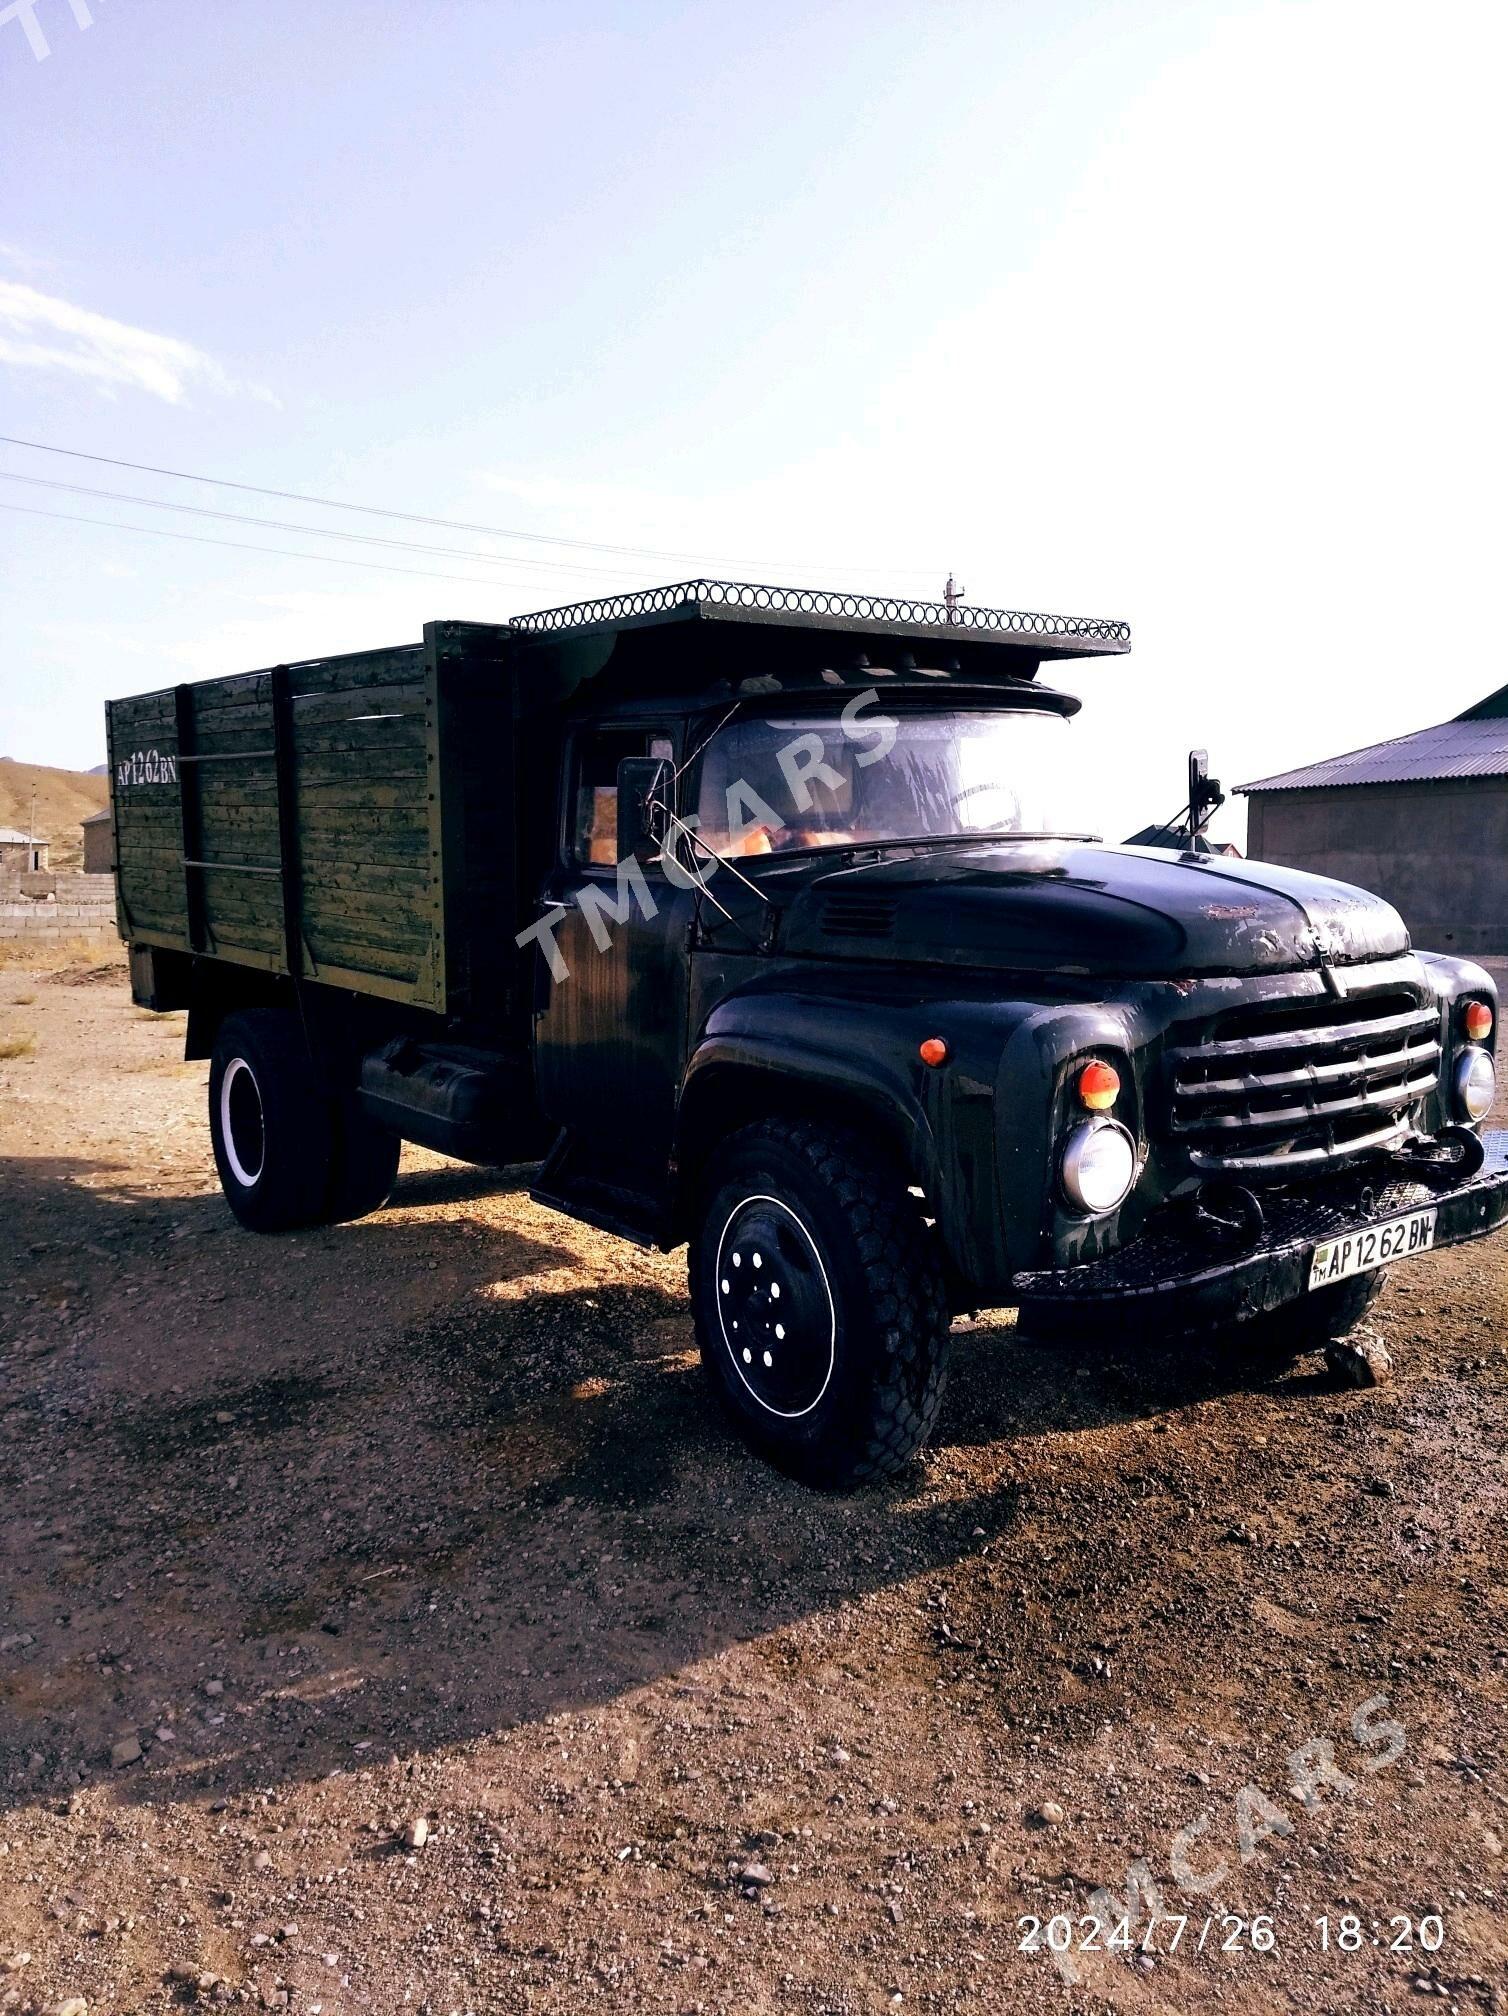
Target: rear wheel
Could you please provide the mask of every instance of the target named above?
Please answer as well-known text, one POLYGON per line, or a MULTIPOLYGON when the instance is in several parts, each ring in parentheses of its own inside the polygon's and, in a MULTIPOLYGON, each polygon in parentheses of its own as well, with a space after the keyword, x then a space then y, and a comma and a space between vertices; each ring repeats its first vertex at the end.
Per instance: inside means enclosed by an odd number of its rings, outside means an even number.
POLYGON ((398 1172, 402 1142, 398 1135, 372 1122, 357 1107, 353 1099, 343 1102, 335 1115, 330 1196, 327 1218, 334 1223, 357 1219, 381 1208, 388 1200, 398 1172))
POLYGON ((215 1162, 228 1203, 240 1223, 260 1232, 279 1232, 318 1222, 325 1216, 331 1176, 334 1133, 330 1102, 316 1072, 299 1023, 290 1012, 256 1008, 232 1015, 221 1025, 212 1054, 209 1081, 209 1115, 215 1162))
POLYGON ((749 1443, 775 1465, 811 1484, 843 1487, 897 1473, 912 1459, 935 1425, 946 1374, 949 1316, 936 1244, 900 1172, 858 1135, 796 1123, 769 1122, 743 1130, 722 1146, 708 1172, 705 1210, 690 1252, 692 1300, 704 1369, 725 1411, 749 1443))

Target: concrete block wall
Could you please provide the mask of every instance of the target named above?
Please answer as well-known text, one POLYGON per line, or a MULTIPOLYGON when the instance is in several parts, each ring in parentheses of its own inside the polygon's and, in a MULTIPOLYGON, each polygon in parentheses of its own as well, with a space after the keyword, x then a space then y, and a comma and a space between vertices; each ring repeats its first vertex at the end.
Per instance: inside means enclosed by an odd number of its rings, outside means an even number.
POLYGON ((105 944, 117 942, 114 877, 107 875, 61 875, 45 878, 56 885, 54 893, 29 895, 16 882, 0 889, 0 939, 44 943, 49 941, 92 940, 105 944))

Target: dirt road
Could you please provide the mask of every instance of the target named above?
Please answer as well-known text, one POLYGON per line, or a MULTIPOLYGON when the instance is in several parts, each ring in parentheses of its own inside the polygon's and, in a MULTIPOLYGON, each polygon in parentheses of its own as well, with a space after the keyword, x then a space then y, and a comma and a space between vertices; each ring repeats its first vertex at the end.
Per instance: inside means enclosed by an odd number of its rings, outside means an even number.
POLYGON ((1508 2007, 1508 1599, 1505 1594, 1508 1240, 1429 1256, 1396 1275, 1380 1313, 1399 1376, 1379 1391, 1337 1390, 1318 1359, 1274 1368, 1228 1338, 1208 1350, 1070 1355, 1020 1340, 1008 1316, 962 1324, 938 1448, 907 1482, 844 1500, 813 1496, 756 1465, 713 1418, 691 1355, 682 1258, 644 1255, 531 1205, 521 1186, 408 1152, 395 1206, 367 1222, 285 1240, 236 1230, 216 1192, 202 1117, 204 1067, 181 1063, 181 1019, 133 1012, 118 968, 100 980, 1 974, 0 1125, 0 2008, 131 2012, 215 2000, 308 2012, 1053 2010, 1301 2011, 1508 2007), (1084 1912, 1097 1884, 1122 1892, 1138 1859, 1168 1914, 1143 1954, 1022 1951, 1023 1921, 1084 1912), (1420 1921, 1439 1918, 1444 1945, 1423 1950, 1420 1921))

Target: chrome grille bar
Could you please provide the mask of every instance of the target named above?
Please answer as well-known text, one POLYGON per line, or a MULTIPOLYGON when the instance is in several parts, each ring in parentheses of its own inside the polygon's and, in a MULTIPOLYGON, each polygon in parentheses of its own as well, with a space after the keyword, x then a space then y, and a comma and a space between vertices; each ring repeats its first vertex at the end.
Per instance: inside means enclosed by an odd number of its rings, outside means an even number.
POLYGON ((1179 1085, 1179 1097, 1193 1099, 1239 1096, 1335 1082, 1351 1077, 1369 1078, 1427 1067, 1432 1080, 1438 1069, 1442 1046, 1433 1036, 1376 1056, 1370 1054, 1320 1063, 1310 1061, 1299 1067, 1272 1072, 1251 1072, 1235 1078, 1206 1079, 1179 1085))
POLYGON ((1411 1111, 1438 1087, 1442 1054, 1440 1012, 1394 990, 1377 998, 1375 1014, 1359 1003, 1347 1019, 1318 1020, 1306 1027, 1291 1003, 1274 1004, 1270 1012, 1238 1010, 1222 1025, 1228 1030, 1239 1021, 1243 1033, 1231 1036, 1217 1024, 1209 1041, 1168 1052, 1171 1130, 1196 1168, 1235 1174, 1299 1172, 1355 1155, 1398 1146, 1411 1132, 1411 1111))

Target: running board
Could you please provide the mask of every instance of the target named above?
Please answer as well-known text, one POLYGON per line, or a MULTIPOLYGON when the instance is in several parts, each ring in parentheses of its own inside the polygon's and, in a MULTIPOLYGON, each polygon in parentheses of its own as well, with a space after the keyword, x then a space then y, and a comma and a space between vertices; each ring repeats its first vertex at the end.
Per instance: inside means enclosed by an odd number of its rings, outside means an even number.
POLYGON ((586 1154, 578 1138, 563 1133, 545 1162, 529 1195, 535 1202, 648 1249, 665 1248, 666 1215, 660 1201, 585 1168, 586 1154))

